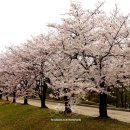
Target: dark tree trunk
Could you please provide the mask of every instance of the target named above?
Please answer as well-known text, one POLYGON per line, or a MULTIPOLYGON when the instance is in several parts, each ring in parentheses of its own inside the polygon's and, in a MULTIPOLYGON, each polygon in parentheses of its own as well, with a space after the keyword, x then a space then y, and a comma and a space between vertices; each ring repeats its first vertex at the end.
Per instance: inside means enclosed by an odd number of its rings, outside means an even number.
POLYGON ((42 98, 41 101, 41 108, 47 108, 46 104, 45 103, 45 98, 42 98))
POLYGON ((41 108, 47 108, 45 101, 46 99, 47 86, 46 82, 43 87, 42 85, 43 90, 41 90, 41 94, 39 94, 39 95, 41 102, 41 108))
POLYGON ((108 117, 107 110, 107 94, 104 93, 100 93, 100 98, 99 111, 99 117, 108 117))
POLYGON ((47 108, 45 101, 46 98, 42 95, 39 95, 41 102, 41 108, 47 108))
POLYGON ((16 103, 16 92, 14 90, 13 95, 13 102, 11 103, 16 103))
POLYGON ((2 99, 2 90, 0 90, 0 99, 2 99))
POLYGON ((6 101, 9 101, 8 96, 6 96, 6 101))
POLYGON ((0 94, 0 99, 2 99, 2 94, 0 94))
POLYGON ((72 111, 70 107, 69 101, 68 100, 68 96, 64 96, 65 107, 65 111, 63 112, 68 113, 72 113, 72 111))
POLYGON ((104 117, 107 118, 108 117, 107 110, 107 94, 104 93, 105 87, 105 79, 103 79, 103 80, 100 84, 100 88, 103 90, 101 91, 99 96, 100 96, 99 110, 99 117, 104 118, 104 117))
POLYGON ((24 96, 24 105, 27 105, 28 103, 28 96, 24 96))

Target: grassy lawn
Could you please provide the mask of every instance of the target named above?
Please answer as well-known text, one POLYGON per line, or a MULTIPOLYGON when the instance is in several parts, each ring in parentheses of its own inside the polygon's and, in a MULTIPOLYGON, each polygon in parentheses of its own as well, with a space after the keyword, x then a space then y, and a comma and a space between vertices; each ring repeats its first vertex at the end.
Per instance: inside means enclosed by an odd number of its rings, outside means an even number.
POLYGON ((94 118, 73 114, 71 115, 65 115, 57 113, 55 111, 48 109, 43 109, 36 107, 28 105, 16 104, 11 104, 8 102, 0 100, 0 130, 130 130, 130 124, 117 121, 117 120, 108 119, 104 119, 94 118), (62 120, 69 119, 67 120, 74 119, 81 119, 81 121, 53 121, 50 119, 64 119, 62 120))

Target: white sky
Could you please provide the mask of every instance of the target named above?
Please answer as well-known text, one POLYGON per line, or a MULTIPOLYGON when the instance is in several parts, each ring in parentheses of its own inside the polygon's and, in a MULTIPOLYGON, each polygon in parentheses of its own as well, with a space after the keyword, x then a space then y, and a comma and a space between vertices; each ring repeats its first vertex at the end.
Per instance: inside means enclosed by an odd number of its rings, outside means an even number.
MULTIPOLYGON (((50 22, 58 22, 60 19, 60 14, 62 14, 66 13, 69 9, 71 0, 0 0, 0 51, 4 51, 4 46, 9 46, 11 42, 11 44, 19 44, 25 42, 26 40, 31 38, 31 35, 35 36, 36 35, 43 33, 47 30, 46 25, 50 22)), ((108 11, 112 10, 114 6, 115 2, 116 2, 123 12, 126 13, 130 12, 130 0, 106 0, 106 2, 104 8, 108 11)), ((84 8, 90 8, 94 7, 94 4, 99 1, 97 0, 72 0, 74 1, 81 2, 84 8)))

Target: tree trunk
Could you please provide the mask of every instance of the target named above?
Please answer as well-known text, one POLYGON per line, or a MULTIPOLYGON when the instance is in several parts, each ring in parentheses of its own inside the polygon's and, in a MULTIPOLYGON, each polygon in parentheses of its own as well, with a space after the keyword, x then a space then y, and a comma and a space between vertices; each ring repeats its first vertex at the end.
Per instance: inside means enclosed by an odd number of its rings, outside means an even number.
POLYGON ((16 103, 16 92, 14 90, 13 95, 13 102, 11 103, 16 103))
POLYGON ((0 99, 2 99, 2 92, 0 95, 0 99))
POLYGON ((41 94, 39 94, 39 95, 41 102, 41 108, 47 108, 45 101, 46 99, 47 86, 46 82, 43 87, 43 90, 41 90, 41 94))
POLYGON ((107 110, 107 94, 104 93, 100 93, 100 98, 99 111, 99 117, 108 117, 107 110))
POLYGON ((99 96, 100 96, 99 110, 99 117, 103 118, 105 118, 103 117, 108 118, 107 109, 107 94, 104 93, 105 87, 105 80, 103 76, 102 81, 100 84, 100 87, 102 91, 101 91, 99 96))
POLYGON ((7 94, 6 97, 6 101, 9 101, 8 96, 7 94))
POLYGON ((68 96, 64 96, 65 107, 65 111, 63 112, 68 113, 72 113, 72 111, 70 107, 70 105, 68 101, 68 96))
POLYGON ((42 98, 41 101, 41 108, 47 108, 45 104, 45 98, 42 98))
POLYGON ((24 96, 24 105, 27 105, 28 103, 28 96, 24 96))
POLYGON ((46 98, 42 95, 39 94, 39 95, 41 102, 41 108, 47 108, 45 101, 46 98))

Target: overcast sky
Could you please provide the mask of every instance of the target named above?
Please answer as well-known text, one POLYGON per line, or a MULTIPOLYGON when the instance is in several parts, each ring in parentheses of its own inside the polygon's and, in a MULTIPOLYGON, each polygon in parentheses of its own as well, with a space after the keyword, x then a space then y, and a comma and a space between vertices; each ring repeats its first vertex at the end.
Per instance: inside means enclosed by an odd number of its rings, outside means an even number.
MULTIPOLYGON (((25 42, 26 40, 31 38, 31 35, 37 35, 43 33, 47 30, 46 25, 50 22, 59 22, 61 14, 63 14, 68 11, 70 6, 71 0, 0 0, 0 51, 4 51, 4 46, 8 46, 11 44, 19 44, 25 42)), ((127 13, 130 12, 130 0, 106 0, 106 2, 104 6, 104 10, 111 11, 114 6, 115 3, 119 4, 118 5, 121 9, 123 13, 127 13)), ((94 7, 94 4, 99 1, 97 0, 72 0, 74 1, 81 2, 84 8, 90 8, 94 7)))

